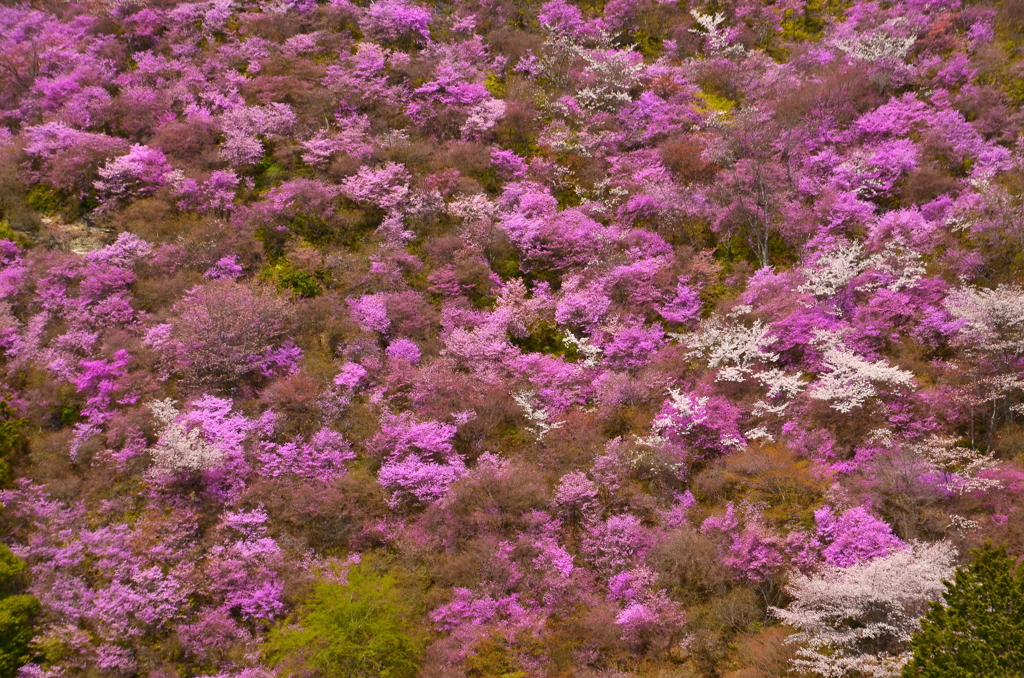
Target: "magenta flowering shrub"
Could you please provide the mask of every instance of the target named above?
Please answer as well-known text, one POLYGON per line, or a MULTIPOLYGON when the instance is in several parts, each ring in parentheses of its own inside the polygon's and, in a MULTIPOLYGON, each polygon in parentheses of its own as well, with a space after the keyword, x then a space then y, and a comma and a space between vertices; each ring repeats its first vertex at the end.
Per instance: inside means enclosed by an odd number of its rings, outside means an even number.
POLYGON ((581 551, 590 563, 598 572, 608 576, 619 573, 640 561, 650 545, 650 537, 637 518, 627 513, 613 516, 591 525, 581 545, 581 551))
POLYGON ((671 389, 669 395, 653 423, 653 430, 675 446, 687 457, 702 457, 710 453, 724 453, 742 446, 745 441, 738 428, 738 411, 729 401, 716 397, 684 393, 671 389))
POLYGON ((637 368, 646 364, 657 351, 664 341, 664 333, 659 325, 646 326, 637 317, 626 321, 622 327, 614 329, 614 336, 602 346, 604 364, 613 369, 624 369, 637 368))
POLYGON ((362 330, 369 332, 386 333, 391 325, 391 320, 388 315, 388 310, 382 295, 366 295, 357 299, 350 300, 349 305, 354 318, 362 330))
POLYGON ((278 374, 287 374, 295 369, 302 352, 288 337, 289 308, 283 300, 229 280, 221 279, 192 288, 172 310, 171 322, 152 326, 145 334, 143 341, 162 357, 167 372, 180 375, 183 383, 195 388, 235 388, 278 374))
POLYGON ((390 343, 385 350, 386 357, 394 361, 403 361, 413 365, 417 364, 420 360, 422 355, 420 350, 416 343, 408 339, 400 338, 390 343))
POLYGON ((177 204, 179 209, 206 212, 224 213, 232 211, 234 199, 241 182, 237 174, 230 170, 215 170, 203 181, 184 177, 180 171, 169 173, 166 177, 178 197, 177 204))
POLYGON ((554 504, 560 516, 567 520, 581 520, 594 514, 597 508, 598 486, 583 473, 579 471, 574 471, 562 477, 559 481, 555 491, 554 504))
POLYGON ((24 151, 29 157, 29 166, 26 171, 30 177, 61 191, 81 195, 92 191, 94 180, 98 175, 99 167, 109 160, 129 149, 125 140, 99 133, 94 133, 74 128, 60 122, 50 122, 44 124, 26 128, 24 134, 24 151))
POLYGON ((431 17, 430 9, 402 0, 375 0, 366 9, 360 23, 368 35, 375 40, 387 42, 395 42, 405 38, 419 41, 430 39, 429 24, 431 17))
POLYGON ((890 526, 874 517, 863 507, 854 507, 837 516, 833 514, 831 507, 826 506, 815 512, 819 540, 827 544, 821 553, 827 564, 842 567, 888 555, 894 551, 904 548, 904 543, 894 535, 890 526))
POLYGON ((270 477, 278 477, 284 474, 293 474, 305 477, 324 478, 344 473, 344 463, 356 457, 350 445, 341 434, 328 428, 322 428, 309 438, 308 443, 298 438, 283 444, 265 443, 257 457, 261 465, 260 474, 270 477))
MULTIPOLYGON (((13 518, 31 521, 44 529, 22 554, 39 573, 31 588, 49 612, 40 629, 40 640, 66 649, 64 656, 48 670, 86 670, 95 666, 119 676, 140 671, 140 656, 149 644, 165 642, 179 634, 190 653, 203 663, 219 656, 227 658, 227 651, 252 647, 253 624, 245 619, 269 619, 281 612, 281 589, 276 567, 280 567, 280 548, 260 531, 260 512, 227 514, 224 528, 215 540, 203 540, 194 512, 184 510, 171 520, 160 520, 161 509, 156 505, 132 524, 115 521, 94 529, 77 526, 81 513, 48 500, 40 488, 27 485, 5 492, 4 503, 13 518), (155 528, 165 541, 162 546, 147 543, 142 535, 155 528), (201 581, 217 582, 212 589, 203 586, 205 604, 195 594, 201 581), (233 526, 242 518, 254 517, 250 525, 233 526), (232 611, 239 613, 241 620, 232 617, 232 611)), ((38 666, 30 667, 45 675, 38 666)))
POLYGON ((653 590, 656 583, 656 573, 644 566, 636 569, 625 571, 611 578, 608 584, 610 600, 619 601, 623 606, 614 619, 622 634, 622 639, 641 652, 663 651, 677 641, 684 628, 685 617, 678 604, 671 600, 664 589, 653 590))
POLYGON ((738 516, 733 504, 729 502, 724 515, 708 517, 699 528, 703 534, 717 535, 722 540, 718 549, 724 565, 736 570, 736 577, 743 577, 754 582, 760 582, 770 578, 784 565, 784 560, 779 537, 766 528, 760 511, 756 505, 746 505, 742 507, 742 514, 738 516))
POLYGON ((269 640, 302 633, 321 581, 344 588, 349 564, 361 561, 407 605, 374 609, 401 624, 390 647, 409 650, 400 676, 745 676, 801 673, 896 675, 907 645, 900 633, 874 644, 848 640, 886 608, 909 630, 951 566, 989 539, 1022 556, 1024 417, 1024 170, 1020 11, 1011 0, 809 3, 726 0, 710 5, 654 0, 417 3, 413 0, 209 2, 39 2, 0 9, 0 533, 26 568, 6 585, 40 601, 20 677, 177 675, 234 678, 350 673, 351 652, 318 655, 319 640, 285 651, 269 640), (875 572, 897 582, 881 591, 861 586, 875 572))
POLYGON ((394 508, 433 502, 443 497, 451 484, 465 473, 465 463, 450 442, 456 431, 456 426, 433 421, 416 422, 409 412, 395 416, 385 411, 380 432, 369 443, 372 450, 385 458, 378 474, 378 482, 389 495, 388 503, 394 508))
POLYGON ((104 201, 123 201, 130 197, 139 197, 147 195, 162 187, 171 168, 166 157, 160 150, 140 145, 134 145, 126 155, 114 159, 96 171, 99 177, 94 185, 104 201))
POLYGON ((288 104, 275 102, 262 106, 241 106, 228 108, 221 117, 220 121, 224 137, 220 150, 221 157, 232 166, 243 167, 256 162, 264 155, 265 148, 261 137, 284 134, 291 130, 296 121, 296 116, 288 104))
POLYGON ((282 552, 275 540, 266 536, 267 513, 258 509, 250 512, 242 511, 225 513, 221 525, 223 531, 229 533, 223 543, 215 545, 209 551, 203 568, 213 584, 211 592, 222 599, 220 609, 236 615, 243 620, 270 620, 284 610, 282 599, 283 583, 275 570, 281 566, 282 552))
POLYGON ((544 4, 537 15, 540 23, 549 30, 575 37, 580 37, 585 27, 582 13, 579 8, 562 0, 553 0, 544 4))
POLYGON ((603 226, 577 209, 557 211, 557 201, 549 194, 528 186, 514 185, 506 188, 501 201, 508 204, 509 211, 502 218, 501 227, 521 252, 525 264, 558 270, 589 263, 598 257, 605 243, 610 243, 616 236, 613 228, 603 226))
POLYGON ((675 291, 668 297, 663 305, 657 308, 658 313, 666 320, 675 323, 690 324, 701 317, 702 307, 699 290, 692 285, 687 284, 681 279, 677 284, 675 291))

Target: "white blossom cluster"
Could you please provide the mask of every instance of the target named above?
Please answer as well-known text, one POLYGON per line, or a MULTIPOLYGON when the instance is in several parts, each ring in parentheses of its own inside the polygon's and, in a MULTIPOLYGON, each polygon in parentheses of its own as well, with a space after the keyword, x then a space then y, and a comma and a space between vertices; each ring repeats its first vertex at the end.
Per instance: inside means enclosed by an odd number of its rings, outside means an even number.
POLYGON ((215 468, 224 458, 224 451, 207 441, 201 429, 196 427, 190 429, 178 421, 181 412, 175 407, 175 400, 169 399, 152 401, 149 406, 155 417, 163 426, 156 444, 150 451, 154 462, 154 471, 165 474, 173 474, 185 471, 197 472, 215 468))
POLYGON ((964 287, 951 293, 945 301, 946 310, 954 317, 963 322, 960 333, 961 342, 969 346, 980 346, 986 353, 1009 353, 1016 355, 1024 354, 1024 290, 1014 285, 1001 285, 994 289, 964 287))
POLYGON ((756 415, 772 414, 781 415, 806 386, 801 372, 792 373, 776 368, 772 368, 757 373, 755 377, 766 388, 766 399, 754 403, 752 413, 756 415))
POLYGON ((484 132, 491 129, 504 114, 506 110, 506 103, 501 100, 492 98, 483 101, 472 108, 466 120, 459 131, 464 138, 475 138, 484 132))
POLYGON ((883 286, 893 291, 898 291, 913 286, 927 272, 921 261, 921 255, 898 240, 894 240, 887 243, 881 252, 867 256, 861 243, 843 243, 819 255, 814 264, 803 269, 805 281, 797 290, 818 298, 828 298, 839 292, 852 280, 864 271, 873 270, 895 279, 888 283, 868 283, 858 285, 858 289, 869 291, 883 286))
POLYGON ((694 396, 675 389, 668 389, 669 399, 667 403, 676 415, 665 415, 657 417, 652 423, 652 430, 658 435, 673 426, 678 434, 683 435, 692 431, 694 427, 707 422, 708 414, 706 408, 709 398, 694 396), (685 422, 684 426, 680 426, 680 422, 685 422))
POLYGON ((550 413, 544 408, 538 405, 535 400, 536 393, 529 391, 523 391, 512 395, 515 401, 524 411, 527 418, 531 423, 526 427, 540 442, 551 431, 562 427, 565 422, 550 422, 550 413))
POLYGON ((818 343, 824 346, 823 359, 827 369, 813 385, 808 395, 812 398, 830 402, 832 407, 840 412, 846 413, 860 406, 868 399, 878 394, 877 383, 896 387, 913 385, 913 376, 911 372, 891 366, 883 359, 872 362, 856 354, 842 343, 841 338, 833 334, 819 331, 816 335, 818 343))
POLYGON ((842 246, 838 246, 818 256, 813 265, 803 269, 805 281, 797 290, 803 293, 822 298, 833 296, 850 281, 865 269, 864 248, 860 243, 846 243, 842 246))
POLYGON ((920 617, 927 611, 929 602, 937 600, 944 590, 942 580, 951 577, 955 550, 945 541, 930 544, 915 543, 911 547, 872 561, 844 568, 830 566, 813 575, 793 574, 786 591, 795 599, 786 609, 770 608, 775 617, 798 630, 788 641, 801 645, 793 664, 801 672, 828 678, 860 677, 887 678, 899 676, 902 666, 910 659, 906 644, 920 627, 920 617))
POLYGON ((567 66, 580 67, 588 82, 588 86, 576 89, 574 100, 587 110, 615 111, 632 100, 631 90, 640 84, 646 67, 641 59, 636 58, 634 51, 614 49, 611 35, 602 32, 592 36, 593 48, 583 44, 569 35, 551 35, 545 42, 543 56, 537 61, 541 71, 556 85, 570 85, 567 74, 570 70, 567 66))
POLYGON ((773 341, 769 334, 769 327, 759 320, 755 320, 751 326, 747 327, 739 322, 725 321, 716 318, 703 321, 695 334, 686 338, 691 350, 687 357, 705 356, 710 369, 720 368, 715 381, 742 381, 751 376, 754 366, 764 363, 774 363, 779 357, 768 349, 773 341))
POLYGON ((923 264, 921 254, 896 239, 887 243, 883 251, 873 255, 869 258, 866 268, 875 270, 896 277, 893 281, 884 286, 893 291, 899 291, 913 286, 926 274, 926 269, 923 264))
POLYGON ((886 62, 902 62, 909 53, 916 41, 915 37, 900 37, 881 30, 877 30, 870 33, 857 35, 856 37, 836 41, 835 46, 852 57, 873 63, 886 62))
POLYGON ((613 111, 631 102, 632 98, 630 91, 640 83, 641 77, 646 67, 642 60, 632 58, 632 53, 627 51, 600 51, 584 50, 580 53, 586 65, 585 72, 594 84, 576 91, 575 98, 580 105, 589 110, 613 111))
POLYGON ((450 215, 468 222, 492 222, 496 216, 497 208, 493 201, 489 200, 485 194, 474 194, 469 196, 461 195, 456 199, 447 204, 447 210, 450 215))
POLYGON ((997 488, 1002 484, 998 479, 977 477, 980 472, 996 468, 999 464, 993 456, 971 448, 956 446, 954 438, 935 436, 915 446, 914 451, 947 479, 943 487, 952 492, 963 493, 988 490, 997 488))
POLYGON ((590 343, 589 337, 578 337, 570 331, 566 331, 562 342, 567 346, 574 347, 579 354, 583 356, 583 361, 579 364, 584 367, 592 367, 597 365, 603 349, 590 343))
POLYGON ((730 56, 741 56, 745 51, 743 45, 732 42, 727 32, 719 28, 725 20, 724 14, 718 13, 713 15, 705 14, 695 10, 691 10, 691 14, 697 24, 702 30, 691 29, 691 32, 705 37, 710 52, 730 56))

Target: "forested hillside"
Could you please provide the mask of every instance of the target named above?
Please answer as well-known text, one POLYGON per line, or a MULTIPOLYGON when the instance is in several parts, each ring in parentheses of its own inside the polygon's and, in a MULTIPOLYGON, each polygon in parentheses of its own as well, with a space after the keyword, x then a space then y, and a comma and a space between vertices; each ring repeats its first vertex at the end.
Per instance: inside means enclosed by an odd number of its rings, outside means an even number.
POLYGON ((0 7, 0 538, 0 678, 288 678, 689 678, 1011 676, 1024 669, 1024 569, 1012 572, 1024 535, 1024 0, 750 0, 466 1, 358 0, 33 0, 0 7))

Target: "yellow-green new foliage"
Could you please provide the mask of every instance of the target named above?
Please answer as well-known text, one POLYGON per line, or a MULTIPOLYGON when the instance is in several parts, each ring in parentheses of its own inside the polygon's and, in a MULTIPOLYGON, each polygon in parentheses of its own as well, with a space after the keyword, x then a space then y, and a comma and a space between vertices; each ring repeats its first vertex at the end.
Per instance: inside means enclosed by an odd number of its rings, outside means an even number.
POLYGON ((325 578, 316 583, 312 592, 293 618, 280 625, 271 632, 265 648, 268 659, 281 676, 307 675, 311 670, 324 678, 415 678, 419 668, 418 660, 424 646, 424 639, 418 629, 423 627, 409 593, 392 573, 377 571, 371 563, 364 563, 349 570, 346 583, 325 578))
MULTIPOLYGON (((20 667, 27 663, 30 659, 29 643, 33 635, 33 621, 40 610, 39 602, 34 596, 25 594, 4 595, 0 592, 0 678, 9 678, 14 676, 20 667)), ((25 568, 25 563, 14 555, 6 545, 0 543, 0 588, 9 589, 25 568)))

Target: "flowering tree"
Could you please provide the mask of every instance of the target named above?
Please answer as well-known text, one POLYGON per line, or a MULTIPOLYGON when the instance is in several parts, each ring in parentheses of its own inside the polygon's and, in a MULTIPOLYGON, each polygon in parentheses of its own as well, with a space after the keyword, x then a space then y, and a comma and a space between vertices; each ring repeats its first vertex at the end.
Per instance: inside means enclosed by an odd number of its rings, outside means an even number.
POLYGON ((378 40, 389 42, 396 42, 403 39, 424 40, 430 37, 428 27, 431 17, 430 10, 401 0, 375 0, 366 10, 362 23, 368 34, 378 40))
MULTIPOLYGON (((959 343, 971 357, 969 365, 963 369, 967 382, 964 394, 972 408, 972 424, 974 408, 986 408, 991 432, 999 415, 1006 416, 1007 409, 1015 406, 1022 386, 1018 376, 1020 362, 1024 356, 1024 333, 1024 293, 1020 288, 1012 286, 1000 286, 995 289, 959 289, 949 295, 943 304, 957 326, 954 342, 959 343)), ((991 449, 991 436, 986 445, 991 449)))
POLYGON ((184 383, 192 387, 237 388, 245 383, 293 370, 301 352, 287 337, 288 307, 284 301, 229 280, 217 280, 196 288, 175 307, 175 316, 170 323, 155 326, 148 331, 146 340, 168 363, 167 370, 181 375, 184 383))
POLYGON ((808 674, 826 676, 868 675, 873 676, 897 676, 910 656, 906 648, 930 602, 938 598, 942 591, 942 580, 951 576, 954 551, 950 545, 941 542, 929 545, 919 544, 867 563, 845 567, 829 566, 816 575, 795 574, 788 589, 795 601, 785 609, 772 609, 778 618, 798 630, 791 642, 802 644, 793 667, 808 674))
POLYGON ((378 482, 390 495, 389 502, 393 507, 414 506, 435 501, 445 495, 450 485, 465 473, 464 461, 453 449, 450 440, 455 434, 455 426, 438 422, 417 422, 408 414, 396 416, 385 414, 382 430, 374 439, 372 444, 379 454, 386 455, 378 475, 378 482))
POLYGON ((163 185, 171 169, 164 154, 159 150, 140 145, 134 145, 126 155, 113 159, 97 171, 99 177, 94 186, 107 201, 123 201, 130 197, 141 197, 152 193, 163 185))
POLYGON ((225 451, 215 444, 208 441, 202 427, 186 428, 184 424, 177 422, 181 414, 170 399, 162 401, 154 401, 150 406, 155 417, 163 426, 157 445, 152 450, 154 465, 158 473, 173 474, 180 472, 198 472, 210 470, 216 467, 224 460, 225 451))

